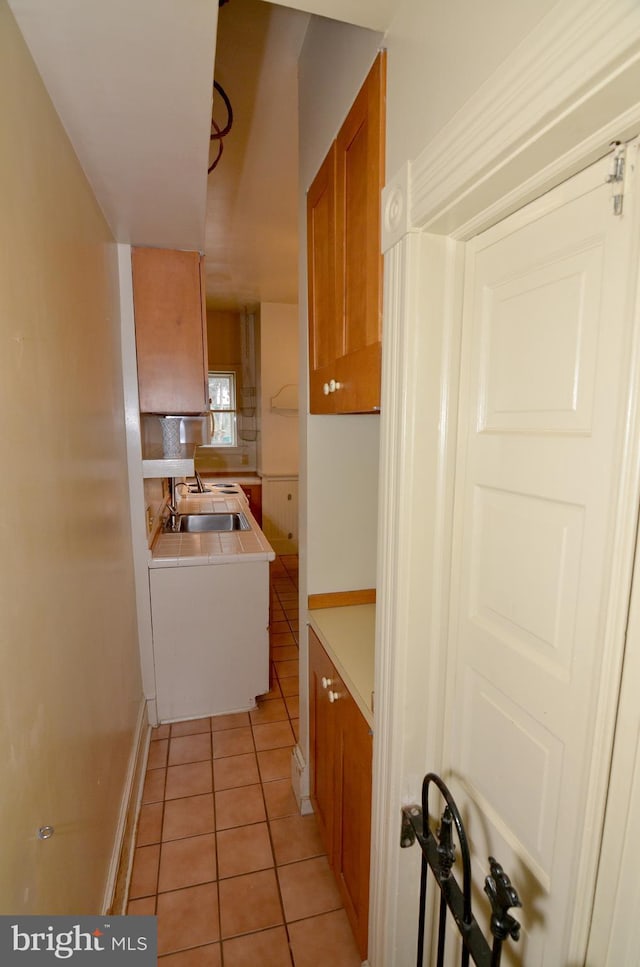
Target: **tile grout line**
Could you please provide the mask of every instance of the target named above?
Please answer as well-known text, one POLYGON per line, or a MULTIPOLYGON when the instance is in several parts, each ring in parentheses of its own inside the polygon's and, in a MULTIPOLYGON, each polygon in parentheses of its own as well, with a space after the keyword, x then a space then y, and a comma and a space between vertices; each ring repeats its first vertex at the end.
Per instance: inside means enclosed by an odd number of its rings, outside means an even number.
POLYGON ((224 967, 224 960, 222 938, 222 917, 220 887, 220 870, 219 843, 217 819, 216 789, 214 760, 214 742, 213 717, 209 717, 210 735, 211 767, 211 777, 214 841, 216 884, 217 908, 218 933, 220 948, 220 957, 221 967, 224 967))
MULTIPOLYGON (((287 922, 280 882, 277 871, 276 860, 276 853, 272 834, 271 821, 268 812, 263 781, 261 773, 259 772, 261 792, 264 807, 268 833, 273 862, 273 868, 276 885, 282 916, 282 921, 286 934, 290 960, 291 964, 294 965, 293 951, 287 922)), ((252 734, 255 747, 255 736, 253 733, 253 724, 252 726, 252 734)), ((256 750, 256 759, 257 757, 257 748, 256 750)))
MULTIPOLYGON (((286 696, 282 690, 282 682, 274 661, 271 656, 272 646, 269 642, 270 660, 273 670, 273 678, 278 688, 279 697, 283 704, 286 715, 284 719, 254 723, 249 714, 248 723, 251 729, 251 737, 254 755, 256 760, 261 796, 269 838, 272 857, 272 866, 267 868, 273 869, 276 883, 282 920, 286 933, 290 960, 293 966, 295 961, 278 874, 278 869, 272 833, 271 823, 278 817, 270 817, 265 796, 265 782, 278 780, 264 780, 260 768, 255 731, 257 725, 278 723, 283 721, 287 722, 293 736, 293 742, 297 741, 293 724, 294 718, 291 712, 287 699, 295 696, 286 696)), ((213 719, 209 716, 209 729, 211 777, 211 785, 214 815, 213 826, 215 848, 216 872, 215 882, 218 901, 218 920, 221 967, 224 967, 224 961, 223 942, 234 938, 223 938, 219 883, 220 885, 220 874, 218 840, 219 829, 217 823, 214 745, 213 719)), ((181 737, 173 735, 173 722, 169 728, 165 765, 165 771, 162 791, 161 808, 161 817, 159 831, 159 851, 158 868, 156 874, 156 890, 154 897, 154 908, 157 912, 159 894, 159 881, 163 847, 165 843, 163 836, 167 801, 166 797, 168 781, 168 773, 170 759, 172 739, 181 737)), ((283 615, 294 641, 295 647, 299 650, 299 643, 296 639, 296 632, 292 626, 292 620, 285 607, 286 602, 281 599, 277 589, 273 589, 277 600, 277 604, 283 615)), ((168 951, 163 957, 175 953, 207 946, 209 944, 198 944, 194 947, 182 948, 178 951, 168 951)), ((251 931, 236 936, 249 936, 260 933, 269 928, 263 928, 259 930, 251 931)), ((178 839, 186 839, 193 838, 198 834, 194 833, 188 837, 178 837, 178 839)), ((274 747, 291 749, 291 745, 274 747)), ((297 862, 304 862, 303 858, 290 864, 282 865, 293 865, 297 862)), ((320 914, 311 917, 302 919, 312 919, 320 914)), ((187 885, 179 889, 188 889, 187 885)), ((285 572, 290 576, 285 565, 285 572)), ((189 735, 201 733, 186 733, 189 735)), ((188 763, 177 763, 181 765, 188 763)))

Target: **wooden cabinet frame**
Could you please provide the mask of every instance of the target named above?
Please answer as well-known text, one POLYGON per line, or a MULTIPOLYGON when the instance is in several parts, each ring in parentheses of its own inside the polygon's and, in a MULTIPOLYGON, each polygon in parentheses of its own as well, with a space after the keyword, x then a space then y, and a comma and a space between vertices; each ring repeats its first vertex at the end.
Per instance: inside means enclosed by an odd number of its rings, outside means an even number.
POLYGON ((208 411, 208 369, 206 313, 204 294, 204 259, 198 252, 148 248, 132 248, 133 291, 140 412, 146 413, 171 414, 192 414, 208 411))
POLYGON ((372 775, 372 735, 368 725, 314 632, 309 629, 309 685, 311 796, 322 839, 341 894, 360 954, 364 960, 367 956, 368 930, 372 775))
POLYGON ((315 413, 377 412, 380 407, 381 345, 382 331, 382 261, 380 237, 381 194, 384 181, 384 133, 386 65, 385 54, 380 52, 307 194, 307 245, 310 391, 310 412, 315 413))

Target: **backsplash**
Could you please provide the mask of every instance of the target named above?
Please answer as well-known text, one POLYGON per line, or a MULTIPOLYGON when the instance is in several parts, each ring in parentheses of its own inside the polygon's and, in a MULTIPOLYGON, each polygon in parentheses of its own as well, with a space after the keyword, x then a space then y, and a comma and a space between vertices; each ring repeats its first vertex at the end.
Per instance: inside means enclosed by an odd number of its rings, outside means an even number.
POLYGON ((144 478, 144 494, 146 518, 147 541, 150 546, 159 527, 163 509, 168 495, 168 485, 165 479, 159 478, 144 478))

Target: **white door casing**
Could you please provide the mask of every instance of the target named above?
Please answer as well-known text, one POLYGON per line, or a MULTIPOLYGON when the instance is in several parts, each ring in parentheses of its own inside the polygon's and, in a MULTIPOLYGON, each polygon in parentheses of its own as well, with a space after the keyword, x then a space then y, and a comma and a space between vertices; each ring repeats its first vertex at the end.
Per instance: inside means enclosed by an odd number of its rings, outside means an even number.
POLYGON ((473 240, 467 247, 462 354, 445 737, 443 771, 462 805, 482 884, 489 855, 495 855, 518 886, 524 906, 522 939, 514 962, 534 967, 581 962, 586 938, 573 935, 577 893, 592 897, 599 841, 587 820, 598 813, 601 827, 607 772, 599 753, 596 724, 612 714, 607 696, 600 696, 602 670, 621 661, 623 628, 610 626, 617 588, 610 587, 619 523, 618 489, 624 460, 632 333, 628 288, 635 225, 632 197, 625 198, 625 218, 612 215, 605 159, 473 240))

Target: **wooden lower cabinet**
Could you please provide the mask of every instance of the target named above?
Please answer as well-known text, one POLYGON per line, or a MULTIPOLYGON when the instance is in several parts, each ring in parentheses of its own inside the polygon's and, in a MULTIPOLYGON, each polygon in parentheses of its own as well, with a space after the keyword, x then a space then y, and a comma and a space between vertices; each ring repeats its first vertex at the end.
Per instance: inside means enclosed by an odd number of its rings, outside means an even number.
POLYGON ((324 846, 337 881, 362 960, 367 957, 371 820, 372 738, 368 724, 341 679, 314 632, 309 629, 309 679, 311 796, 324 846))
POLYGON ((242 483, 241 487, 247 498, 251 512, 256 521, 261 528, 262 525, 262 486, 260 483, 256 484, 248 484, 242 483))

